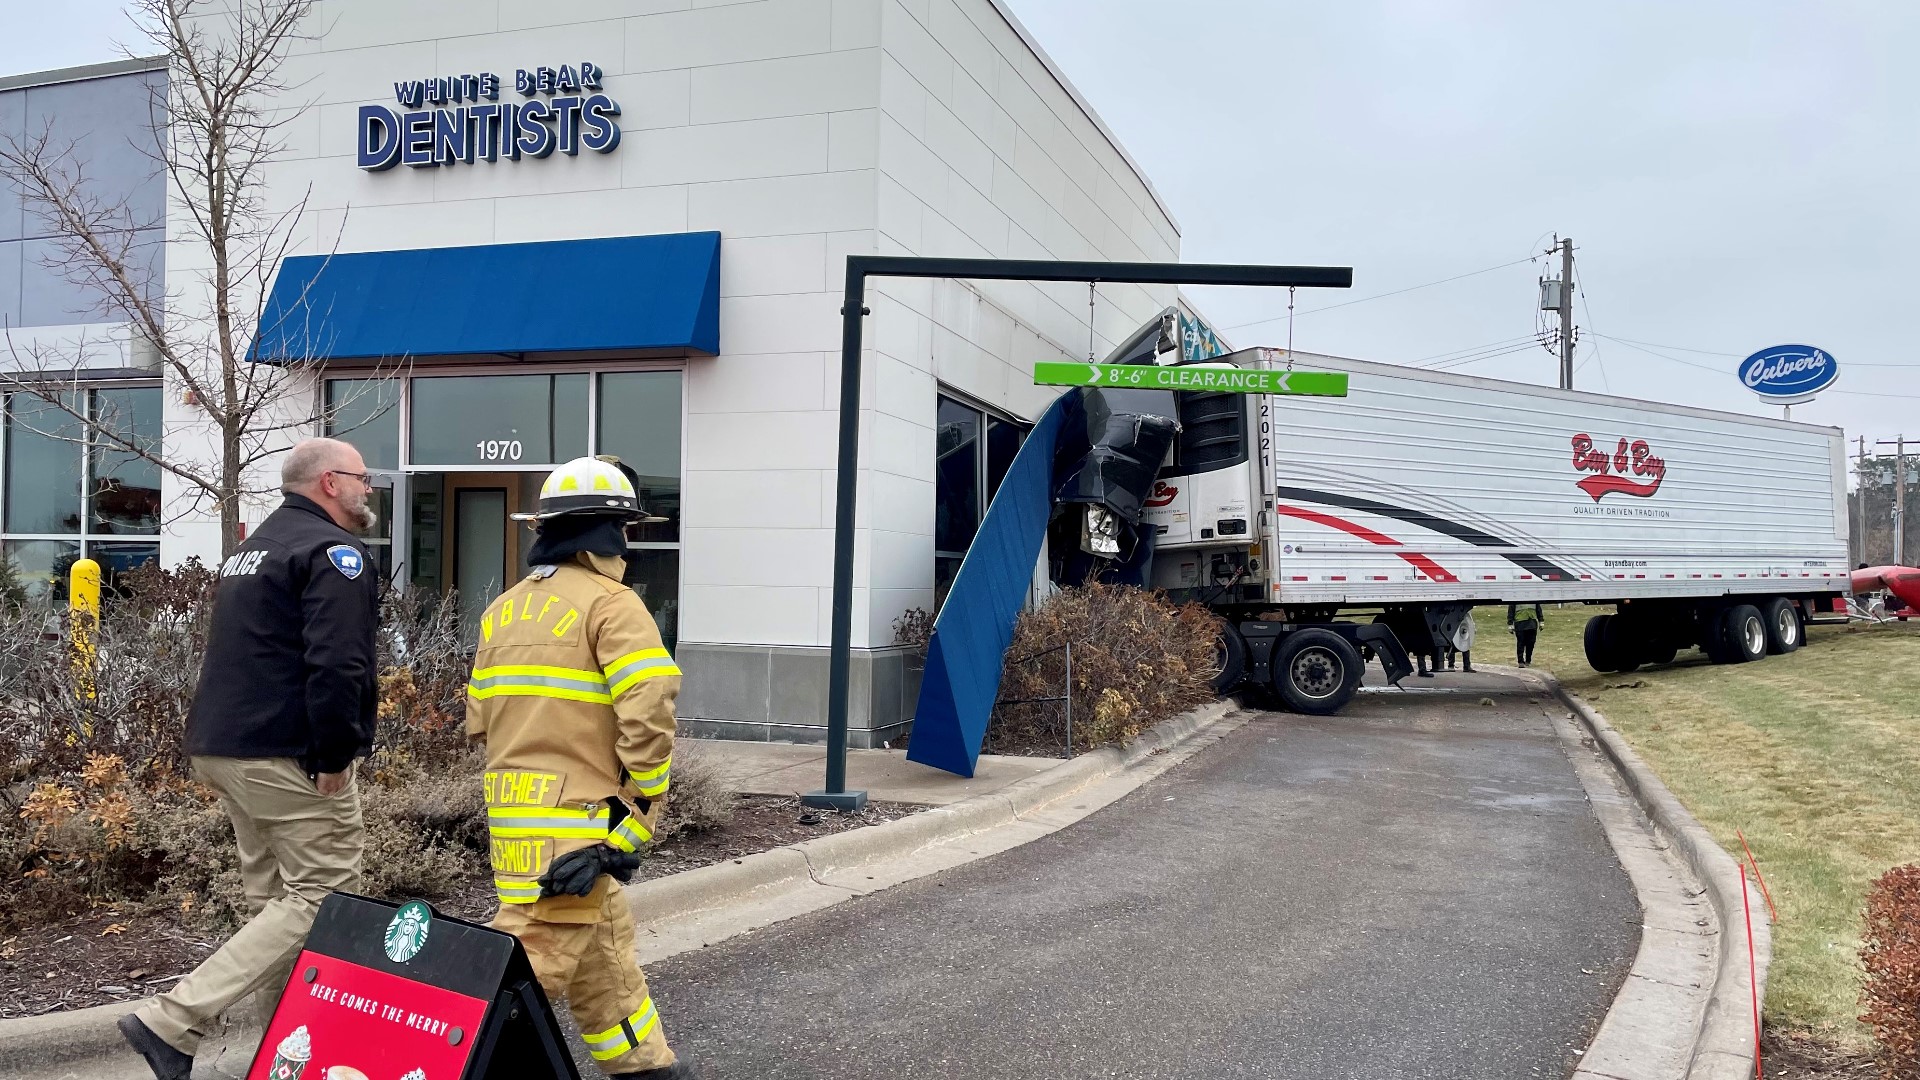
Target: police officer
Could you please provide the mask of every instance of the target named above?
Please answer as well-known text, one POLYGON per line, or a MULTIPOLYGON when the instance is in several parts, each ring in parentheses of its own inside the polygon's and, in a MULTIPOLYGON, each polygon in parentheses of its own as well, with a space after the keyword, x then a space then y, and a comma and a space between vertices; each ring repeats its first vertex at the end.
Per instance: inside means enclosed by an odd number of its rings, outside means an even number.
POLYGON ((371 751, 377 702, 376 653, 379 587, 365 548, 352 532, 374 525, 364 461, 352 446, 332 439, 309 439, 295 446, 282 461, 283 502, 221 566, 202 676, 187 719, 186 744, 192 775, 216 791, 233 825, 251 920, 175 988, 119 1021, 119 1029, 161 1080, 186 1080, 199 1043, 225 1008, 254 991, 263 1023, 270 1018, 321 901, 331 891, 358 888, 365 837, 352 762, 371 751))
POLYGON ((634 951, 634 923, 616 882, 629 881, 658 820, 669 784, 680 674, 642 600, 625 584, 627 527, 644 518, 630 472, 608 461, 581 457, 554 470, 542 486, 537 512, 514 517, 539 522, 529 557, 533 572, 485 610, 467 704, 467 731, 488 747, 484 780, 495 882, 501 908, 492 926, 519 936, 549 997, 567 996, 590 1054, 615 1080, 680 1080, 694 1075, 670 1050, 634 951))

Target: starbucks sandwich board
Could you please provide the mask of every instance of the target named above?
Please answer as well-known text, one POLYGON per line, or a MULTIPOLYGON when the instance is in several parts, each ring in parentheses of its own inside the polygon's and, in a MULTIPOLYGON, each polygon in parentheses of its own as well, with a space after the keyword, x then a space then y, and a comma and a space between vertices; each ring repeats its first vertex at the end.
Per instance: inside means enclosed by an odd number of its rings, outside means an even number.
POLYGON ((438 914, 420 900, 397 905, 337 892, 324 901, 247 1076, 256 1080, 579 1080, 566 1043, 520 944, 512 935, 438 914))

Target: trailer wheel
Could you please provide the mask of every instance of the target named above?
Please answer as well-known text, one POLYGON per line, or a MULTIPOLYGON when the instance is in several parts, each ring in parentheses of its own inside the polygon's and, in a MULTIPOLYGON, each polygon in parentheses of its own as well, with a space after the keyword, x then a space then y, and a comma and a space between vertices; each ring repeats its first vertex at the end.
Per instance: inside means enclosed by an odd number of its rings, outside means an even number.
POLYGON ((1648 651, 1646 639, 1639 621, 1616 613, 1608 618, 1601 630, 1603 652, 1613 666, 1609 670, 1624 674, 1632 672, 1639 667, 1648 651))
POLYGON ((1744 663, 1762 659, 1767 653, 1768 635, 1767 624, 1759 609, 1752 604, 1738 604, 1729 608, 1723 617, 1722 640, 1727 663, 1744 663))
POLYGON ((1211 683, 1216 694, 1225 694, 1241 683, 1246 674, 1247 646, 1244 639, 1236 628, 1230 624, 1225 624, 1216 643, 1216 659, 1220 669, 1211 683))
POLYGON ((1791 601, 1783 597, 1777 597, 1767 602, 1762 608, 1767 630, 1767 652, 1777 655, 1789 653, 1798 649, 1803 642, 1803 630, 1798 609, 1791 601))
POLYGON ((1313 715, 1328 715, 1336 712, 1351 699, 1361 679, 1362 662, 1356 648, 1340 634, 1321 629, 1309 628, 1297 631, 1283 639, 1276 651, 1272 676, 1274 688, 1291 711, 1313 715))
POLYGON ((1608 648, 1609 630, 1616 617, 1610 614, 1602 614, 1591 617, 1584 628, 1583 641, 1584 650, 1590 666, 1597 672, 1610 673, 1616 670, 1616 659, 1608 648))

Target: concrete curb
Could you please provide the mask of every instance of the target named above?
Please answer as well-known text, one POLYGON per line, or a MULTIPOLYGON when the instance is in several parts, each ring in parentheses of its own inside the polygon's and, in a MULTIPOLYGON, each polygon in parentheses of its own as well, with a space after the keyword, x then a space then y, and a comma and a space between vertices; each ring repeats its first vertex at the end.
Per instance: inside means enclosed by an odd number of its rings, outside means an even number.
POLYGON ((878 825, 826 836, 749 855, 732 862, 694 869, 624 889, 637 923, 644 930, 673 920, 766 899, 778 892, 818 880, 824 874, 905 856, 1016 821, 1074 794, 1148 756, 1178 744, 1213 725, 1238 706, 1225 699, 1199 708, 1159 724, 1122 747, 1100 748, 1003 789, 878 825))
POLYGON ((1760 894, 1752 884, 1746 885, 1744 904, 1759 915, 1753 922, 1753 977, 1749 973, 1741 866, 1684 807, 1603 716, 1545 672, 1534 671, 1579 720, 1671 848, 1704 886, 1720 927, 1717 967, 1705 1010, 1699 1020, 1685 1074, 1688 1080, 1748 1080, 1756 1070, 1752 1009, 1756 992, 1762 1002, 1771 955, 1771 929, 1760 894))
MULTIPOLYGON (((624 890, 643 934, 667 922, 772 902, 808 889, 828 894, 790 909, 795 914, 871 892, 822 882, 822 875, 914 855, 1022 820, 1157 753, 1168 750, 1209 729, 1238 707, 1224 699, 1161 723, 1124 746, 1095 750, 1001 790, 878 825, 823 837, 648 881, 624 890)), ((59 1073, 64 1065, 75 1076, 89 1073, 72 1067, 109 1055, 130 1056, 114 1024, 144 1002, 135 1001, 0 1021, 0 1061, 20 1075, 59 1073)))

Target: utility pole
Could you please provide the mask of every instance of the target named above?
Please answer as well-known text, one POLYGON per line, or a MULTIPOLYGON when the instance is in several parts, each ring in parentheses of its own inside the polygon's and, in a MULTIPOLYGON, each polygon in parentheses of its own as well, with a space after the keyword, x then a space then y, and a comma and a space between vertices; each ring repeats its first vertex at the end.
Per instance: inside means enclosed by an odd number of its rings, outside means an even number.
POLYGON ((1908 565, 1905 558, 1904 528, 1906 504, 1907 472, 1905 461, 1905 439, 1903 434, 1892 440, 1878 440, 1875 445, 1892 445, 1896 448, 1894 470, 1893 544, 1892 565, 1908 565))
POLYGON ((1573 389, 1573 359, 1574 349, 1573 300, 1574 279, 1573 274, 1573 244, 1571 238, 1562 238, 1561 243, 1562 273, 1558 312, 1560 321, 1560 388, 1569 390, 1573 389))
POLYGON ((1859 436, 1856 468, 1855 517, 1858 523, 1857 539, 1858 551, 1856 562, 1864 564, 1870 562, 1867 552, 1866 471, 1866 453, 1864 436, 1859 436))

